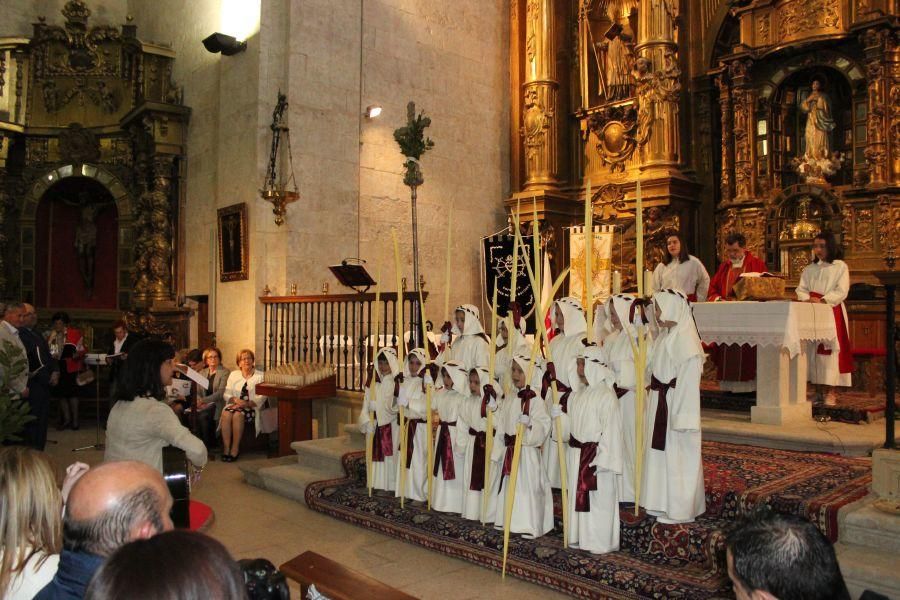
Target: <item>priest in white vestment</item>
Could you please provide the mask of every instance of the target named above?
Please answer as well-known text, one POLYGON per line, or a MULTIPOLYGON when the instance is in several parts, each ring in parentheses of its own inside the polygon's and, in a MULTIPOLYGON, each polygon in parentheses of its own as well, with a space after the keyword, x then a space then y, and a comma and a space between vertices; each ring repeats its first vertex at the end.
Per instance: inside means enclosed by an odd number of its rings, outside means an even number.
POLYGON ((679 234, 672 233, 666 237, 667 248, 664 259, 656 267, 653 273, 653 290, 647 290, 647 294, 657 290, 668 289, 675 289, 683 292, 691 302, 706 302, 710 281, 710 277, 703 263, 697 258, 689 253, 679 234))
MULTIPOLYGON (((832 234, 825 232, 816 236, 813 246, 814 260, 804 268, 796 293, 800 301, 825 304, 832 307, 838 339, 838 348, 827 348, 822 344, 812 344, 808 351, 808 378, 810 382, 827 386, 850 386, 853 367, 853 360, 849 334, 849 320, 844 302, 849 292, 850 283, 848 265, 840 259, 840 247, 832 234)), ((829 388, 825 396, 825 403, 831 405, 835 404, 835 391, 829 388)))
POLYGON ((620 525, 619 514, 618 485, 623 472, 623 457, 624 449, 618 399, 613 391, 615 376, 604 362, 604 354, 598 346, 592 345, 583 349, 572 374, 573 392, 569 402, 566 421, 568 494, 568 529, 570 545, 595 554, 618 551, 620 525))
MULTIPOLYGON (((554 302, 550 311, 551 330, 558 332, 550 341, 550 354, 554 362, 548 362, 543 381, 542 392, 546 402, 548 413, 553 401, 553 395, 550 387, 551 381, 556 381, 560 404, 565 412, 571 387, 569 377, 575 361, 584 347, 587 326, 584 312, 579 301, 572 297, 564 297, 554 302)), ((556 428, 552 426, 550 438, 544 448, 543 459, 547 474, 553 488, 561 488, 560 478, 559 457, 556 440, 556 428)))
POLYGON ((382 348, 378 353, 375 360, 374 385, 367 385, 365 390, 363 404, 359 417, 360 432, 372 434, 372 478, 371 487, 375 490, 391 492, 395 491, 397 466, 396 457, 399 451, 399 427, 396 417, 398 412, 395 395, 395 377, 401 372, 396 352, 393 348, 382 348))
MULTIPOLYGON (((470 304, 466 304, 456 307, 454 314, 454 322, 452 326, 453 342, 442 354, 445 361, 450 360, 456 361, 468 371, 478 366, 487 366, 489 359, 490 347, 488 338, 483 329, 478 308, 470 304)), ((449 339, 449 334, 445 331, 442 337, 442 343, 449 339)))
POLYGON ((518 425, 522 424, 524 428, 511 520, 510 531, 532 539, 541 536, 553 529, 553 503, 551 486, 541 460, 541 447, 548 439, 551 421, 543 400, 539 395, 543 371, 540 364, 536 364, 528 386, 526 382, 530 359, 528 355, 516 354, 511 365, 512 385, 512 395, 501 403, 495 415, 496 432, 492 459, 500 463, 501 477, 495 513, 495 527, 503 529, 505 513, 505 501, 518 425))
POLYGON ((704 359, 704 353, 688 300, 682 292, 675 290, 659 290, 653 296, 661 335, 653 345, 649 361, 650 383, 651 391, 647 408, 645 436, 646 449, 642 475, 641 505, 661 523, 667 524, 691 522, 706 509, 701 450, 700 381, 704 359))
POLYGON ((483 493, 488 493, 488 502, 485 517, 486 522, 493 522, 500 477, 499 463, 492 463, 488 481, 485 480, 485 458, 487 435, 487 416, 491 406, 497 409, 499 398, 503 397, 498 382, 490 381, 488 370, 480 367, 469 371, 469 397, 462 405, 459 412, 460 421, 457 427, 460 444, 464 449, 463 496, 462 517, 473 520, 481 520, 483 493))
POLYGON ((425 502, 427 498, 427 460, 426 397, 423 378, 426 360, 424 348, 415 348, 409 352, 405 358, 397 399, 397 404, 404 407, 407 426, 407 439, 406 456, 397 461, 396 496, 401 496, 400 486, 402 465, 406 463, 406 478, 403 493, 404 497, 415 502, 425 502))
POLYGON ((441 369, 444 385, 433 397, 433 409, 440 418, 434 441, 433 487, 432 508, 437 511, 460 514, 462 509, 464 448, 459 444, 459 410, 469 395, 468 380, 468 372, 458 361, 448 361, 441 369))

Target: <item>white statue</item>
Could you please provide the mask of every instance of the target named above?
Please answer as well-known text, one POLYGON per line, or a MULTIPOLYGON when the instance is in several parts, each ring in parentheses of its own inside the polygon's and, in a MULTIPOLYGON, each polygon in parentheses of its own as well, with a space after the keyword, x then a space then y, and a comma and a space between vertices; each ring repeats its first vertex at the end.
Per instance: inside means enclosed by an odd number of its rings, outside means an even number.
POLYGON ((829 140, 831 132, 835 129, 836 124, 832 117, 830 101, 827 95, 821 91, 821 84, 819 80, 813 80, 811 85, 812 90, 808 97, 801 103, 801 110, 808 114, 805 130, 805 141, 806 145, 804 157, 809 160, 830 159, 830 144, 829 140))

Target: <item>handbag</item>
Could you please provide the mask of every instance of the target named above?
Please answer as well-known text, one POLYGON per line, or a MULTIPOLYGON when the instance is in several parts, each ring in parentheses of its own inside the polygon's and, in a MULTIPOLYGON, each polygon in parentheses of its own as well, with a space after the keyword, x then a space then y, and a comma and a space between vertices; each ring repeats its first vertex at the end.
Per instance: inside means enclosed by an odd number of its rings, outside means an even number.
POLYGON ((76 376, 76 382, 78 386, 85 386, 94 382, 95 380, 95 375, 93 371, 89 369, 79 372, 76 376))
POLYGON ((277 406, 271 406, 269 400, 267 399, 265 407, 260 410, 260 433, 271 433, 278 430, 278 411, 277 406))

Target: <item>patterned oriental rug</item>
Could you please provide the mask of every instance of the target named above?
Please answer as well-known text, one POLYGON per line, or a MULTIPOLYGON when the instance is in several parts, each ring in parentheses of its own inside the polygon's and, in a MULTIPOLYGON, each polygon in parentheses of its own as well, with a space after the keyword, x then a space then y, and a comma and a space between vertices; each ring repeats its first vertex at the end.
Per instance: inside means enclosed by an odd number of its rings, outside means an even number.
MULTIPOLYGON (((707 512, 689 525, 664 525, 642 512, 635 517, 633 506, 622 505, 621 551, 600 556, 563 547, 557 495, 557 526, 553 532, 536 540, 527 540, 517 535, 510 536, 508 571, 513 576, 582 598, 687 598, 699 600, 734 597, 724 567, 724 534, 737 517, 756 505, 764 502, 780 512, 796 514, 813 521, 831 541, 837 539, 837 515, 839 508, 865 496, 872 479, 870 459, 776 450, 716 442, 703 442, 707 512)), ((502 532, 453 515, 408 506, 402 510, 396 497, 368 497, 365 485, 365 459, 363 451, 343 456, 347 478, 313 483, 306 488, 306 501, 310 508, 363 527, 499 571, 502 563, 502 532)))

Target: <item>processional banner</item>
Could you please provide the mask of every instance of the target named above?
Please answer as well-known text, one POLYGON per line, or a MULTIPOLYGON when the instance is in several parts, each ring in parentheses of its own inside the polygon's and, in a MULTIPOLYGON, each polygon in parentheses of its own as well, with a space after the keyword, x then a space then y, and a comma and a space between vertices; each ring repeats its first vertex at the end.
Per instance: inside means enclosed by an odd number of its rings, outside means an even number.
MULTIPOLYGON (((496 309, 499 316, 506 316, 509 307, 512 280, 514 236, 507 234, 499 234, 483 239, 483 256, 484 288, 488 304, 493 296, 495 280, 497 284, 498 305, 496 309)), ((520 245, 515 299, 519 305, 523 316, 528 317, 533 311, 535 304, 534 294, 523 261, 531 261, 532 236, 523 236, 520 245)))
MULTIPOLYGON (((612 249, 615 229, 611 226, 594 226, 593 231, 592 254, 592 281, 593 303, 605 301, 611 294, 611 285, 612 249)), ((569 230, 570 247, 569 296, 580 299, 584 306, 588 306, 585 287, 585 242, 584 227, 574 227, 569 230)))

